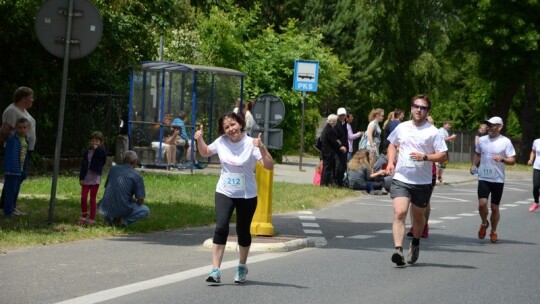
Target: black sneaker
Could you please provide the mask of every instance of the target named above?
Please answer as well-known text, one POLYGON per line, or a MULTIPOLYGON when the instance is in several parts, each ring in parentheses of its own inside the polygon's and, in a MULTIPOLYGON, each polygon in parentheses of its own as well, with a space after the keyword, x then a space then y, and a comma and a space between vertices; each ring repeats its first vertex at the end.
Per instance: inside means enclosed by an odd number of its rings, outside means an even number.
POLYGON ((409 264, 413 264, 418 260, 419 254, 419 246, 413 245, 412 242, 411 242, 409 250, 407 257, 407 263, 409 264))
POLYGON ((404 256, 402 251, 398 249, 396 249, 391 258, 392 262, 396 264, 399 268, 400 267, 405 265, 405 261, 404 256))

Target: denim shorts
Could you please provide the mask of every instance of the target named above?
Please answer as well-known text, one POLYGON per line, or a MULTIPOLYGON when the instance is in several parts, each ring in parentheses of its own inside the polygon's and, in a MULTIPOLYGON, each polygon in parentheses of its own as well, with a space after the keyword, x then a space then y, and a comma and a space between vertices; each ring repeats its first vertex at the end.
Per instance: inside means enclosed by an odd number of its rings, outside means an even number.
POLYGON ((433 188, 432 184, 419 184, 421 185, 414 184, 410 184, 406 183, 393 179, 390 191, 390 198, 404 197, 408 197, 411 199, 411 203, 418 207, 423 208, 427 207, 428 203, 429 203, 433 188))

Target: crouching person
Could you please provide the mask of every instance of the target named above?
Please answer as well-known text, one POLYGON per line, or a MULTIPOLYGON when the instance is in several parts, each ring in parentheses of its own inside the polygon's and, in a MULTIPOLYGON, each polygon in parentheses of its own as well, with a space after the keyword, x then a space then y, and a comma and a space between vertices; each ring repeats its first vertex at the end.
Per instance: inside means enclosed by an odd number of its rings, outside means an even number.
POLYGON ((141 175, 133 169, 137 166, 137 154, 130 150, 125 152, 122 165, 113 166, 108 175, 105 185, 105 191, 103 197, 99 202, 98 207, 99 212, 104 216, 106 225, 114 225, 127 226, 148 216, 150 211, 148 207, 144 205, 145 191, 144 181, 141 175))

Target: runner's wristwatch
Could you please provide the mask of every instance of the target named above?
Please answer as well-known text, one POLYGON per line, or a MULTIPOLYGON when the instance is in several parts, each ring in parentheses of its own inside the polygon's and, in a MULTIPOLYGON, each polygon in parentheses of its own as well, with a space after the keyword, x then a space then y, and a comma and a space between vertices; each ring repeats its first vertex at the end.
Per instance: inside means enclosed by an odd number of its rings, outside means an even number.
POLYGON ((428 161, 428 155, 425 154, 423 157, 423 161, 428 161))

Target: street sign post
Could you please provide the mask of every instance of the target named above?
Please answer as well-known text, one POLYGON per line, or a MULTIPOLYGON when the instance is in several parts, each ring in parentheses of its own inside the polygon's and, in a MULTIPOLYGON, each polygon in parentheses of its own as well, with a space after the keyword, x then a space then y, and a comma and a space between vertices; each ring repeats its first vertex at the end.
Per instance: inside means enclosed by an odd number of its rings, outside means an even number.
POLYGON ((49 210, 49 221, 52 225, 54 218, 54 210, 58 178, 64 115, 67 88, 69 60, 81 58, 91 53, 97 46, 101 39, 103 28, 101 17, 95 6, 88 0, 50 0, 43 4, 37 14, 35 22, 35 28, 38 39, 45 49, 55 56, 63 59, 63 72, 61 88, 61 96, 58 121, 54 163, 49 210))
POLYGON ((302 171, 302 164, 304 144, 304 125, 306 92, 316 92, 318 83, 319 62, 315 61, 301 60, 295 60, 295 66, 293 82, 293 86, 294 90, 301 91, 303 96, 302 103, 301 133, 300 149, 299 162, 299 171, 302 171))

